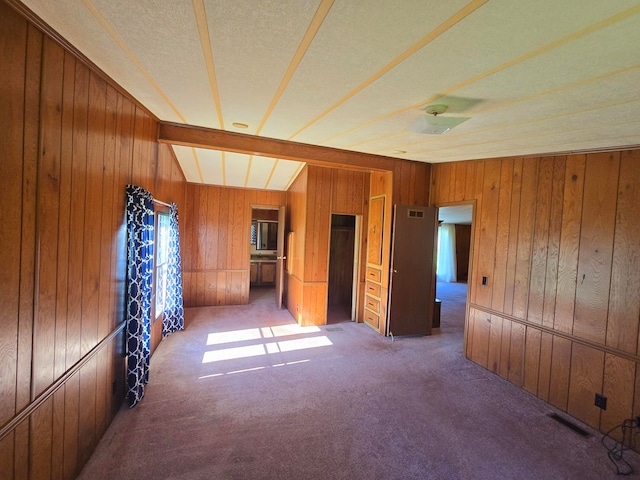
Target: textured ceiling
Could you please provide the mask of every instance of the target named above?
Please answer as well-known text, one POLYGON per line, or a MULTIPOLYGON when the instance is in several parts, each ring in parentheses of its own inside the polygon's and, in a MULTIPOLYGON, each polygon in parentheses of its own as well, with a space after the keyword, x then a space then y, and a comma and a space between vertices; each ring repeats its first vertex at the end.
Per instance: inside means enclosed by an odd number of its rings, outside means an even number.
MULTIPOLYGON (((163 120, 433 163, 503 156, 599 149, 640 145, 640 1, 549 0, 492 0, 488 1, 382 0, 23 0, 26 5, 154 113, 163 120), (431 104, 448 104, 446 115, 471 118, 443 135, 423 135, 407 130, 431 104), (248 124, 248 128, 238 129, 233 122, 248 124)), ((173 147, 189 182, 285 190, 302 166, 297 162, 184 147, 173 147)))

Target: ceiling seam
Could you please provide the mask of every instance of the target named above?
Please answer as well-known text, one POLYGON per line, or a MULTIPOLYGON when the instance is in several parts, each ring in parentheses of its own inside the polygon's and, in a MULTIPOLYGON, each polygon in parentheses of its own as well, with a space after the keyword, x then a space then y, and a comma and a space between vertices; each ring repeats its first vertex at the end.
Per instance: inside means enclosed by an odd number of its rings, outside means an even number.
POLYGON ((259 135, 285 90, 307 51, 325 19, 335 0, 322 0, 303 37, 295 53, 267 110, 254 135, 259 135))
POLYGON ((210 87, 219 123, 219 128, 224 130, 224 124, 215 68, 207 20, 206 11, 203 0, 192 0, 192 3, 202 49, 208 74, 210 87))
POLYGON ((275 172, 277 166, 280 160, 281 159, 276 159, 274 163, 270 173, 265 184, 264 189, 267 189, 270 182, 275 172))
POLYGON ((584 28, 541 47, 495 67, 464 81, 440 94, 435 95, 423 101, 381 116, 345 131, 322 140, 319 144, 323 144, 329 141, 357 130, 402 113, 416 109, 422 106, 433 102, 458 90, 498 72, 547 52, 585 36, 606 27, 640 13, 640 5, 637 5, 606 19, 584 28))
POLYGON ((204 181, 202 173, 201 168, 196 149, 193 147, 191 147, 192 152, 196 166, 201 183, 205 184, 204 183, 204 181))
POLYGON ((138 69, 156 91, 166 103, 176 114, 182 120, 183 124, 188 122, 186 120, 152 76, 145 68, 132 51, 111 25, 90 0, 82 0, 82 2, 100 25, 122 50, 129 59, 138 69))
POLYGON ((251 169, 253 160, 253 155, 249 155, 249 160, 247 168, 247 171, 244 184, 244 187, 247 188, 248 183, 251 169))
POLYGON ((346 102, 418 51, 454 26, 489 1, 487 0, 474 0, 446 20, 415 44, 371 76, 361 84, 326 110, 291 135, 288 140, 292 139, 346 102))

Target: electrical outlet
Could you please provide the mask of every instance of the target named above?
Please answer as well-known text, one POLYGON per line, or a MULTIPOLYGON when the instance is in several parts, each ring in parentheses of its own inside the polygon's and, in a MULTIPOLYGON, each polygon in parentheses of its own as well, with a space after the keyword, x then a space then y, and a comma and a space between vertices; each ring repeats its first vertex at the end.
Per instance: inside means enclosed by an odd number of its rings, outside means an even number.
POLYGON ((595 396, 595 405, 603 410, 606 410, 607 399, 608 398, 600 394, 596 393, 595 396))

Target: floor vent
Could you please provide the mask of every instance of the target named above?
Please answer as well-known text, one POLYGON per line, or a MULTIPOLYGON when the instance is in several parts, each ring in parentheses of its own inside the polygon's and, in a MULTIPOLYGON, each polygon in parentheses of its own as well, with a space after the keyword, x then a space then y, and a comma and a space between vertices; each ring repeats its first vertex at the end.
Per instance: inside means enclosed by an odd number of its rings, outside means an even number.
POLYGON ((584 437, 589 437, 591 433, 589 433, 575 424, 568 420, 555 413, 551 413, 553 414, 549 414, 550 417, 565 426, 571 429, 577 433, 584 437))
POLYGON ((344 330, 340 327, 326 327, 326 331, 342 331, 344 330))

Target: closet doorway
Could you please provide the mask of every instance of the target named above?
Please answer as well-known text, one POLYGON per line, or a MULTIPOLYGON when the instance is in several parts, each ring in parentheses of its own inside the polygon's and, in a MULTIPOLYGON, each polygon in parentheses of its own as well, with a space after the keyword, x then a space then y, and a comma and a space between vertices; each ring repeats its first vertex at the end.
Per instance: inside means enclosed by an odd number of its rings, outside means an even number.
POLYGON ((332 216, 329 261, 329 269, 327 323, 336 323, 355 319, 355 307, 357 303, 357 280, 359 249, 359 216, 334 214, 332 216))

